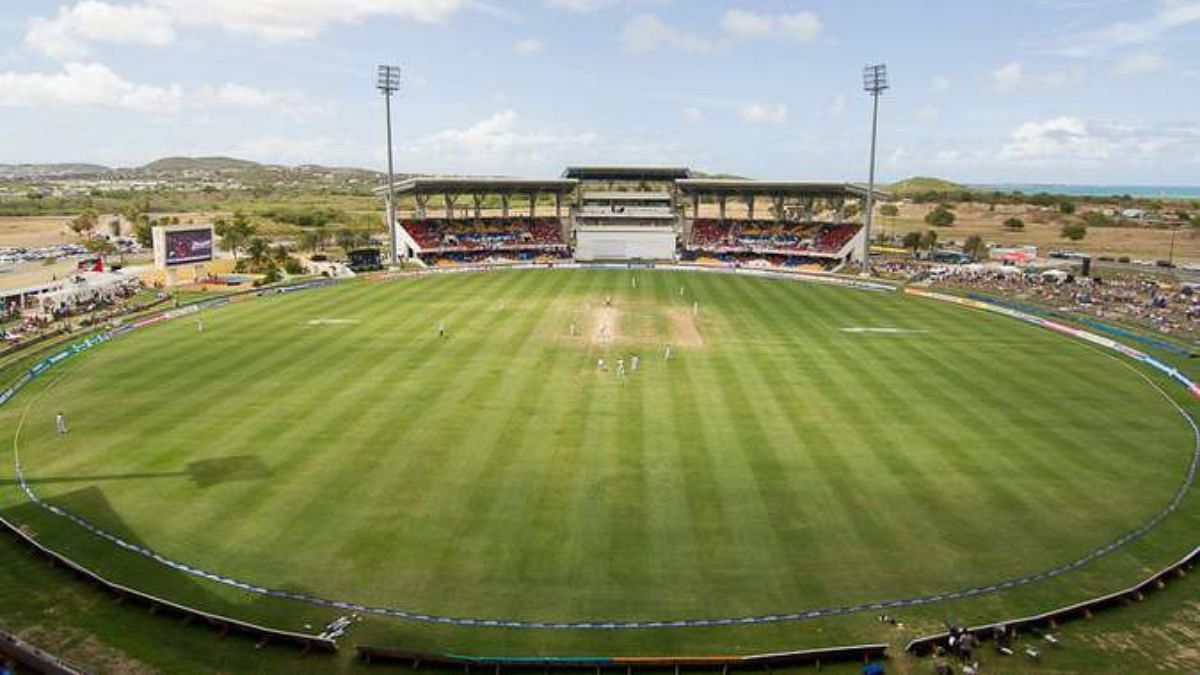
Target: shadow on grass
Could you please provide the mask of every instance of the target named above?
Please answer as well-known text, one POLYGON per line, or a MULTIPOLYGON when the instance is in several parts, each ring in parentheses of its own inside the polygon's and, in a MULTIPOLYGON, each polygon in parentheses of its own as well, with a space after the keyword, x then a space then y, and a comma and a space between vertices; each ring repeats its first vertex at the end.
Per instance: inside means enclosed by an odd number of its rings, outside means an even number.
MULTIPOLYGON (((271 598, 217 585, 167 567, 145 556, 126 550, 29 501, 0 511, 4 518, 33 537, 40 543, 113 582, 202 611, 289 631, 314 633, 343 612, 282 599, 271 598)), ((132 545, 143 547, 147 545, 112 506, 101 488, 91 486, 54 497, 49 501, 132 545)), ((267 653, 252 637, 240 640, 229 640, 214 659, 239 664, 238 670, 254 671, 259 664, 277 663, 274 659, 300 654, 299 648, 274 643, 267 653)), ((141 635, 137 641, 196 641, 207 645, 218 632, 204 621, 180 622, 179 615, 164 615, 148 627, 163 631, 163 636, 141 635)), ((69 583, 92 588, 101 588, 81 578, 63 571, 49 578, 51 584, 69 583)), ((284 590, 308 594, 311 589, 287 583, 281 585, 284 590)), ((244 475, 245 466, 234 462, 232 475, 244 475)), ((144 613, 146 608, 127 603, 129 611, 144 613)), ((215 471, 216 476, 228 480, 226 471, 215 471)), ((10 537, 6 531, 0 531, 0 537, 10 537)), ((169 513, 164 513, 164 521, 169 522, 169 513)))
MULTIPOLYGON (((232 482, 267 479, 273 472, 256 456, 240 455, 190 462, 183 471, 129 473, 85 476, 26 476, 26 482, 31 485, 44 485, 64 483, 91 483, 115 481, 163 479, 166 478, 190 478, 199 488, 207 488, 226 483, 232 482)), ((18 485, 16 479, 2 479, 0 483, 0 487, 18 485)))

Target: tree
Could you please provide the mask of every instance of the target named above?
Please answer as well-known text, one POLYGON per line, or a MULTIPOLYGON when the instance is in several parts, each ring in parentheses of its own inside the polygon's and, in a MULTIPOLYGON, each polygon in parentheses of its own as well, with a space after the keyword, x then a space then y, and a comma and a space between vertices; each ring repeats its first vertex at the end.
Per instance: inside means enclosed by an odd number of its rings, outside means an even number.
POLYGON ((90 239, 85 243, 88 250, 97 255, 103 260, 104 257, 117 252, 116 246, 111 242, 104 238, 90 239))
POLYGON ((364 246, 370 242, 370 235, 364 231, 347 228, 342 228, 335 232, 334 238, 337 246, 346 252, 364 246))
POLYGON ((133 222, 133 235, 140 245, 144 248, 151 248, 153 244, 152 239, 152 223, 146 219, 133 222))
POLYGON ((1023 220, 1017 217, 1010 217, 1003 222, 1004 229, 1013 232, 1019 232, 1024 230, 1025 226, 1023 220))
POLYGON ((251 239, 257 235, 257 228, 251 224, 246 216, 239 212, 235 212, 230 222, 220 217, 214 221, 214 231, 220 238, 220 248, 233 254, 235 265, 238 259, 238 253, 240 249, 246 248, 251 239))
POLYGON ((96 212, 90 208, 85 211, 70 222, 69 227, 76 235, 90 240, 98 222, 98 216, 96 212))
POLYGON ((935 227, 949 227, 954 223, 956 218, 955 214, 944 205, 939 205, 929 212, 924 219, 926 223, 935 227))
POLYGON ((932 251, 936 248, 938 240, 938 235, 936 231, 932 230, 927 230, 924 234, 920 235, 920 247, 925 250, 932 251))
POLYGON ((1058 204, 1059 211, 1063 214, 1070 215, 1076 213, 1076 206, 1074 202, 1068 201, 1063 201, 1058 204))
POLYGON ((974 260, 986 259, 988 256, 988 248, 985 242, 980 235, 975 234, 968 236, 963 245, 963 251, 967 254, 974 260))
POLYGON ((1085 238, 1087 231, 1087 226, 1082 223, 1069 223, 1062 226, 1060 233, 1060 237, 1074 241, 1079 241, 1085 238))
POLYGON ((313 229, 303 231, 299 234, 298 241, 300 248, 307 249, 314 254, 319 247, 323 245, 324 233, 313 229))
POLYGON ((913 231, 904 235, 902 242, 904 248, 911 250, 915 254, 917 250, 921 247, 922 236, 919 232, 913 231))
POLYGON ((880 207, 880 215, 887 217, 895 217, 899 215, 899 210, 897 206, 893 204, 885 204, 880 207))
POLYGON ((135 199, 129 202, 122 211, 122 215, 131 225, 134 236, 143 248, 152 248, 152 230, 153 224, 149 216, 150 205, 149 201, 144 199, 140 200, 135 199))
POLYGON ((260 271, 270 267, 274 267, 271 254, 271 247, 269 242, 264 238, 255 236, 250 239, 246 245, 247 261, 252 271, 260 271))
POLYGON ((1114 225, 1113 219, 1098 211, 1088 211, 1081 216, 1084 227, 1106 227, 1114 225))

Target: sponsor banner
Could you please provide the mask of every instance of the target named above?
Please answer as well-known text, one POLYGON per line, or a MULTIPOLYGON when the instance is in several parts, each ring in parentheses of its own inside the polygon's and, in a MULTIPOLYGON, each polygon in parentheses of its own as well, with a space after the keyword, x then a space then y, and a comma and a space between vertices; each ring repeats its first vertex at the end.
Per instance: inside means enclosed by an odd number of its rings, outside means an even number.
POLYGON ((965 297, 906 287, 905 292, 910 295, 961 305, 1007 316, 1061 333, 1119 353, 1146 364, 1187 388, 1195 397, 1200 398, 1200 386, 1174 367, 1134 348, 1106 337, 1001 305, 965 297))
POLYGON ((111 335, 107 333, 99 333, 71 345, 49 357, 34 364, 29 370, 30 378, 37 377, 59 363, 73 356, 105 342, 111 339, 111 335))

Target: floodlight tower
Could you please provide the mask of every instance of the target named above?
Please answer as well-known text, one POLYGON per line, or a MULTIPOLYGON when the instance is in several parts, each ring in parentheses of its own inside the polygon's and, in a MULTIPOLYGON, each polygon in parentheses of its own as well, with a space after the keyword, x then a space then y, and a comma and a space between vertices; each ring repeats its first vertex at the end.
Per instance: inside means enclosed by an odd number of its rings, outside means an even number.
POLYGON ((396 211, 393 166, 393 146, 390 104, 393 94, 399 91, 401 70, 399 66, 379 65, 377 71, 377 82, 376 87, 385 97, 388 183, 387 223, 390 243, 390 265, 396 265, 399 261, 399 246, 396 219, 396 211))
POLYGON ((863 73, 864 90, 872 96, 873 104, 868 191, 867 195, 862 256, 862 274, 870 274, 870 263, 869 259, 871 242, 874 201, 874 190, 876 155, 877 124, 880 95, 888 88, 886 64, 877 64, 865 66, 863 73))

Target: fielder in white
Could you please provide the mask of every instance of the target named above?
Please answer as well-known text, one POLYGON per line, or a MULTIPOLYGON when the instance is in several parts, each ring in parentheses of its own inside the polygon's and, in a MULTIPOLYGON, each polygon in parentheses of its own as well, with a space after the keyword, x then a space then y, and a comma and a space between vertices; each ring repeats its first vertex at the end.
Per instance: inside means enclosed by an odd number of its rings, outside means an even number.
POLYGON ((55 420, 56 430, 59 435, 64 435, 68 433, 67 423, 64 415, 61 411, 56 414, 55 420))

